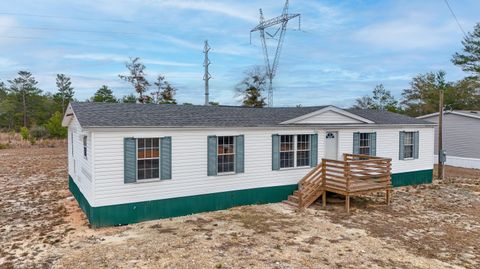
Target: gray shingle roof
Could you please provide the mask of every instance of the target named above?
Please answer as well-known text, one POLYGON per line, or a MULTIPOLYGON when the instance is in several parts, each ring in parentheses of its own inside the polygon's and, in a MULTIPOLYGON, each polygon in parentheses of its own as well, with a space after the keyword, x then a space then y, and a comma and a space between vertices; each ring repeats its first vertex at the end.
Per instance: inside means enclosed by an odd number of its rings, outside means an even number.
MULTIPOLYGON (((325 108, 327 106, 303 107, 289 107, 255 108, 232 106, 214 106, 180 105, 134 104, 126 104, 81 102, 71 103, 75 115, 82 127, 270 127, 277 126, 282 122, 325 108)), ((347 109, 347 111, 370 120, 378 124, 432 124, 426 121, 384 111, 369 110, 347 109)))

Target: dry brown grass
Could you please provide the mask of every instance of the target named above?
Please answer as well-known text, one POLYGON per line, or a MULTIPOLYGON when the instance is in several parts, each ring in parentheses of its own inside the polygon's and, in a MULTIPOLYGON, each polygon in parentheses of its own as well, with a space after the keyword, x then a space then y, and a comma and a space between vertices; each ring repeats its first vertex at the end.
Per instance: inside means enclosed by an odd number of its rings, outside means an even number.
POLYGON ((24 140, 19 133, 10 132, 6 133, 4 132, 0 132, 0 149, 15 148, 29 148, 33 147, 38 148, 43 148, 50 147, 48 148, 59 147, 65 147, 67 142, 66 139, 49 139, 51 138, 43 139, 37 139, 33 145, 29 140, 24 140))

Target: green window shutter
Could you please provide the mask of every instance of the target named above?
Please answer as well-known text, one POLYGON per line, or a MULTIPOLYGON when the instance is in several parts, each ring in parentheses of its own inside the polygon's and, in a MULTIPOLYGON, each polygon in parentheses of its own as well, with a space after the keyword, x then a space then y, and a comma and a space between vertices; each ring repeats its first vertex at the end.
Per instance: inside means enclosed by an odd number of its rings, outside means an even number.
POLYGON ((415 131, 417 132, 414 132, 414 159, 418 159, 419 157, 419 131, 415 131))
POLYGON ((136 172, 137 167, 136 150, 136 139, 134 138, 124 138, 124 183, 132 183, 136 182, 136 172))
POLYGON ((360 145, 360 134, 359 132, 355 132, 354 134, 353 132, 353 154, 359 154, 360 150, 359 151, 360 145))
POLYGON ((280 136, 277 134, 273 134, 272 137, 272 170, 279 170, 280 168, 280 136))
POLYGON ((310 137, 311 144, 310 157, 310 166, 313 167, 317 166, 318 162, 318 134, 311 134, 310 137))
POLYGON ((172 144, 171 137, 162 137, 160 140, 160 147, 161 161, 160 159, 161 164, 160 166, 161 178, 162 180, 171 179, 172 177, 172 144))
POLYGON ((235 137, 235 172, 238 173, 243 173, 244 171, 244 135, 239 135, 235 137))
POLYGON ((370 133, 370 155, 372 156, 376 156, 376 132, 372 132, 374 133, 370 133))
POLYGON ((217 164, 218 160, 217 153, 217 136, 208 136, 208 157, 207 161, 208 169, 208 176, 213 176, 217 175, 217 164))
POLYGON ((400 131, 399 134, 399 160, 404 160, 404 139, 405 133, 404 131, 400 131))

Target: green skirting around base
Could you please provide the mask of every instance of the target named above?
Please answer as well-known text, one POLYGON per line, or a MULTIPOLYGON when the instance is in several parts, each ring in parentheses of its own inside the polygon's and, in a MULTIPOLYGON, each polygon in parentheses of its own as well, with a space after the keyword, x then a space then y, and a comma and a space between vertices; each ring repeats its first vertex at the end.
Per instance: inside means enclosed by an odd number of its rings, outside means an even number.
POLYGON ((430 183, 432 183, 433 173, 433 169, 426 169, 428 170, 424 170, 407 172, 392 174, 392 179, 391 177, 393 187, 398 187, 402 186, 415 185, 430 183))
POLYGON ((150 220, 188 215, 196 213, 226 209, 236 206, 255 204, 273 203, 283 201, 298 188, 298 184, 290 185, 258 188, 191 196, 149 201, 124 204, 96 207, 91 207, 76 185, 69 175, 69 184, 70 190, 87 216, 92 227, 97 227, 121 225, 135 223, 150 220))

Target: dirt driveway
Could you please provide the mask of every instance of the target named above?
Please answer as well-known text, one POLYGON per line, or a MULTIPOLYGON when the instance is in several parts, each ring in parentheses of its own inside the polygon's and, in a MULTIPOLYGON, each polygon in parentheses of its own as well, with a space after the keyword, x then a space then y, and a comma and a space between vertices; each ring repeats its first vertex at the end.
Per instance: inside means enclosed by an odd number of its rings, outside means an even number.
POLYGON ((330 197, 327 210, 322 210, 316 205, 301 213, 284 204, 239 207, 227 210, 111 228, 90 229, 82 213, 68 191, 67 182, 65 148, 0 149, 0 268, 363 268, 480 268, 480 172, 472 170, 453 169, 450 174, 455 176, 448 180, 425 186, 396 189, 391 206, 386 206, 382 196, 371 196, 353 199, 352 203, 353 209, 350 215, 344 214, 342 197, 330 197))

